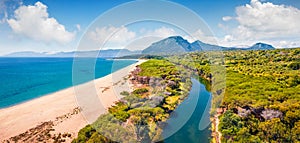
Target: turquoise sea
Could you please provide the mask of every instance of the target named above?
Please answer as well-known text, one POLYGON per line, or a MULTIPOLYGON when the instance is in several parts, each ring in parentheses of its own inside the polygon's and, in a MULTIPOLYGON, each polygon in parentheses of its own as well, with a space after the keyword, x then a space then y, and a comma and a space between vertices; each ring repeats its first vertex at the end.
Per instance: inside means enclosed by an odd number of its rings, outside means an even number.
POLYGON ((75 60, 72 58, 0 58, 0 108, 3 108, 15 105, 38 97, 61 90, 62 89, 66 88, 98 78, 102 77, 136 62, 135 60, 116 60, 98 59, 78 58, 75 60), (81 76, 73 77, 73 73, 81 76), (73 65, 77 65, 75 69, 73 65))

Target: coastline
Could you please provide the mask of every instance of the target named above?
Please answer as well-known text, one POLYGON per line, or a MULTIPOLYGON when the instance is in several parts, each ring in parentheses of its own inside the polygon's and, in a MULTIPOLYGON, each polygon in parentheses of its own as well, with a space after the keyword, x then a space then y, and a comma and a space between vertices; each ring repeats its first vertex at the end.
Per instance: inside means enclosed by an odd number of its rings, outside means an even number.
MULTIPOLYGON (((115 90, 122 89, 120 90, 126 89, 127 84, 124 84, 127 81, 124 79, 135 66, 145 61, 146 60, 139 60, 137 62, 103 77, 78 85, 61 90, 47 95, 6 108, 0 109, 0 136, 1 142, 10 138, 16 136, 26 133, 34 129, 40 129, 36 128, 45 123, 51 122, 51 129, 48 133, 55 135, 67 133, 67 135, 70 134, 70 138, 65 141, 69 142, 71 139, 76 137, 78 131, 86 125, 89 124, 81 113, 82 108, 77 105, 75 94, 74 87, 88 85, 91 81, 95 86, 98 97, 101 101, 106 109, 114 104, 114 102, 119 100, 120 95, 115 90), (123 84, 118 84, 123 80, 123 84), (112 80, 112 74, 114 77, 112 80)), ((96 114, 91 112, 88 114, 96 114)), ((107 111, 100 111, 103 113, 107 111)), ((98 114, 99 112, 95 113, 98 114)))

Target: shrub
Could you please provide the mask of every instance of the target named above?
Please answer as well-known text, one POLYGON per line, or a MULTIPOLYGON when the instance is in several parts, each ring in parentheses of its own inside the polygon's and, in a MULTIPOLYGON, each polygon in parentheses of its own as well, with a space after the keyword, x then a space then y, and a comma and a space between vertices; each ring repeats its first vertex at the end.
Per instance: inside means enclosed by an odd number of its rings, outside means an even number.
POLYGON ((140 88, 135 90, 131 93, 136 94, 143 94, 148 92, 149 90, 146 88, 140 88))
POLYGON ((293 70, 299 70, 300 68, 300 62, 295 62, 290 64, 289 63, 288 67, 293 70))
POLYGON ((126 91, 122 91, 120 94, 124 96, 126 96, 130 95, 130 93, 126 91))

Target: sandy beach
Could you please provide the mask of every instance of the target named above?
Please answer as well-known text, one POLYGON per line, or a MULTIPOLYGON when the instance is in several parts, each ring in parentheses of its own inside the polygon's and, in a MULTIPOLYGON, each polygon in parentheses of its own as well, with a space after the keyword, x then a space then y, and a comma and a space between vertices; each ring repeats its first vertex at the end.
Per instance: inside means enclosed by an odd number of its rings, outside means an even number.
MULTIPOLYGON (((112 106, 114 102, 120 100, 120 92, 126 90, 130 90, 130 84, 126 78, 131 70, 137 65, 145 61, 140 59, 138 62, 117 71, 104 77, 76 86, 65 89, 24 103, 7 108, 0 109, 0 142, 8 139, 12 141, 18 139, 24 139, 27 135, 30 139, 30 135, 43 134, 51 136, 51 138, 65 134, 65 141, 69 142, 76 136, 78 131, 86 125, 94 120, 96 120, 99 115, 105 113, 108 107, 112 106), (82 96, 85 95, 90 95, 90 92, 95 92, 98 99, 97 103, 90 100, 89 96, 82 96), (89 108, 84 106, 85 104, 91 107, 95 107, 93 111, 89 108), (102 103, 103 107, 96 105, 98 102, 102 103)), ((30 140, 28 138, 25 142, 30 140)))

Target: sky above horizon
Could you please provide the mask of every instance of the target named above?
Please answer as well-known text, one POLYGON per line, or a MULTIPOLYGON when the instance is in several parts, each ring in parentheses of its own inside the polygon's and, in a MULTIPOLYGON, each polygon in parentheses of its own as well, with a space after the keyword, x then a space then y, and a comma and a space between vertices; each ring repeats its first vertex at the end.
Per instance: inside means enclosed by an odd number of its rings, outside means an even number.
MULTIPOLYGON (((118 0, 119 1, 103 0, 7 0, 0 0, 0 55, 21 51, 29 51, 53 53, 64 51, 75 51, 83 38, 84 37, 89 38, 96 43, 105 43, 104 48, 114 49, 119 48, 126 48, 133 43, 138 43, 136 47, 130 50, 144 49, 152 42, 171 36, 179 35, 191 42, 197 39, 207 43, 216 44, 223 46, 231 47, 235 46, 240 47, 250 46, 258 42, 262 42, 270 44, 277 48, 300 47, 300 1, 296 0, 207 0, 195 0, 191 1, 179 0, 173 0, 163 5, 155 5, 156 3, 145 5, 145 8, 132 6, 126 7, 127 2, 134 3, 134 1, 118 0), (185 27, 181 27, 173 23, 166 21, 142 21, 130 23, 117 24, 109 21, 127 19, 131 17, 138 16, 149 15, 150 12, 153 15, 161 16, 168 13, 168 18, 177 20, 179 24, 182 23, 193 25, 199 21, 205 25, 200 29, 192 31, 186 32, 185 27), (126 11, 116 16, 108 17, 106 22, 105 16, 118 10, 122 9, 126 11), (163 11, 168 9, 168 5, 174 5, 181 7, 169 13, 163 11), (181 15, 190 12, 195 14, 199 17, 198 21, 194 19, 189 20, 189 15, 181 15), (154 10, 147 11, 150 7, 154 10), (144 38, 148 40, 140 40, 144 38), (109 39, 106 38, 110 35, 109 39)), ((94 47, 86 50, 94 50, 96 46, 94 47)))

